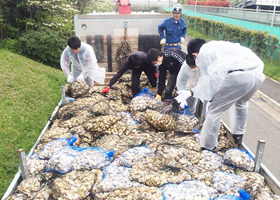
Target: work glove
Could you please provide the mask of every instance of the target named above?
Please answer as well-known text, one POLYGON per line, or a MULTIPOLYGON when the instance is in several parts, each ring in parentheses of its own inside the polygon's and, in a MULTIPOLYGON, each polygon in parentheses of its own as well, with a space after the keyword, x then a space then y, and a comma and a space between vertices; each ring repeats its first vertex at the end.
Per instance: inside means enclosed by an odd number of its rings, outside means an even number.
POLYGON ((165 45, 166 43, 166 39, 164 38, 160 40, 160 45, 165 45))
POLYGON ((109 93, 110 87, 108 86, 104 89, 103 89, 101 93, 104 94, 106 93, 107 95, 109 93))
POLYGON ((72 83, 73 81, 73 76, 72 75, 68 75, 67 77, 67 81, 68 83, 72 83))
POLYGON ((185 38, 181 37, 181 43, 184 43, 185 42, 185 38))
POLYGON ((83 74, 81 74, 77 77, 77 81, 84 81, 85 79, 83 74))
POLYGON ((183 110, 187 105, 188 107, 187 102, 187 101, 185 100, 180 103, 180 106, 183 110))
POLYGON ((162 99, 161 95, 157 94, 155 99, 158 101, 161 101, 162 99))
POLYGON ((190 97, 192 96, 192 94, 190 90, 181 90, 177 92, 178 96, 174 99, 179 103, 181 103, 185 101, 190 97))
POLYGON ((158 76, 158 73, 154 73, 155 78, 159 77, 158 76))

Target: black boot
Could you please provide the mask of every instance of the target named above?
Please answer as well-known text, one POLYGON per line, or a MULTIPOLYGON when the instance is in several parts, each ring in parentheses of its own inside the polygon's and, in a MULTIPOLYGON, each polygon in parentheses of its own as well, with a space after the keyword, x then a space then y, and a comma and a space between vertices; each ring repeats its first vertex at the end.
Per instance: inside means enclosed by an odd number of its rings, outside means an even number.
POLYGON ((217 151, 216 150, 216 147, 215 147, 211 150, 212 149, 208 149, 204 147, 201 147, 201 151, 206 150, 213 152, 217 151))
POLYGON ((179 104, 175 99, 172 103, 172 110, 173 112, 177 112, 178 113, 180 108, 179 104))
POLYGON ((234 140, 235 144, 240 145, 242 144, 243 135, 240 135, 234 134, 232 135, 234 140))

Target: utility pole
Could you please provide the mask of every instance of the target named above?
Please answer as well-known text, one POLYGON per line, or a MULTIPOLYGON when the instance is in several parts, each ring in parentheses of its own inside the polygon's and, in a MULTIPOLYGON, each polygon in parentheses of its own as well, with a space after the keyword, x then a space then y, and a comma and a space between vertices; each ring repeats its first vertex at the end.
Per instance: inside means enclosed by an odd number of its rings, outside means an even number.
POLYGON ((277 6, 276 1, 278 0, 274 0, 274 6, 272 18, 271 25, 271 27, 273 27, 275 18, 276 4, 277 6))

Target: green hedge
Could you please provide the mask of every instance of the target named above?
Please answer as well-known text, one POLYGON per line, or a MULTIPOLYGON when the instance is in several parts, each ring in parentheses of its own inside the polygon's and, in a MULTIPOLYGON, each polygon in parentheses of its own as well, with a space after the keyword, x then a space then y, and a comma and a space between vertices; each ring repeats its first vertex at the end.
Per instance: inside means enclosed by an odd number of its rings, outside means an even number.
POLYGON ((279 49, 280 45, 280 40, 276 36, 270 35, 266 32, 262 31, 254 31, 246 29, 245 28, 211 20, 200 17, 189 16, 183 15, 182 17, 186 22, 189 28, 191 28, 215 39, 224 40, 233 42, 237 42, 244 46, 248 47, 254 51, 259 57, 264 58, 270 58, 272 62, 272 60, 277 60, 278 63, 280 59, 280 53, 279 49))
POLYGON ((50 66, 60 69, 60 57, 62 52, 67 45, 67 39, 69 38, 64 38, 57 32, 47 28, 43 28, 41 29, 36 31, 32 30, 26 32, 19 37, 17 41, 16 48, 17 48, 16 52, 27 57, 44 64, 50 66))

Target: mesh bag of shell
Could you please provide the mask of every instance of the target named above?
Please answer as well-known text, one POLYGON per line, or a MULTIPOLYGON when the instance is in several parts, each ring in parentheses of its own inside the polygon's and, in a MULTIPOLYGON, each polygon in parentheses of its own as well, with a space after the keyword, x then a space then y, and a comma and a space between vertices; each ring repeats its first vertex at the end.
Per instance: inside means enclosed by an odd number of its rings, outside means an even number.
POLYGON ((81 124, 80 126, 72 127, 74 128, 70 129, 70 132, 75 135, 78 135, 79 139, 80 137, 80 142, 82 143, 86 143, 90 145, 93 141, 94 139, 100 135, 99 133, 87 131, 81 124))
POLYGON ((129 107, 129 109, 132 114, 136 113, 136 111, 143 111, 147 109, 149 107, 155 104, 156 102, 155 97, 153 93, 147 90, 149 89, 145 88, 131 100, 129 107))
POLYGON ((42 186, 44 186, 41 184, 42 178, 39 176, 34 176, 27 179, 24 179, 17 187, 18 192, 23 194, 29 197, 29 199, 35 195, 36 193, 40 191, 42 186))
POLYGON ((51 185, 52 192, 52 197, 55 199, 76 200, 81 199, 85 199, 90 196, 92 186, 99 183, 102 179, 102 171, 97 169, 93 169, 95 170, 87 171, 73 171, 66 174, 61 177, 56 178, 51 185))
POLYGON ((79 153, 79 152, 83 150, 83 148, 75 147, 65 147, 57 152, 51 156, 46 165, 46 172, 54 171, 60 173, 66 173, 72 171, 73 167, 73 162, 75 159, 75 155, 76 157, 79 153))
POLYGON ((99 184, 95 186, 98 192, 111 192, 115 190, 118 190, 133 187, 137 187, 142 185, 138 182, 130 180, 129 176, 130 174, 131 168, 124 167, 120 166, 108 166, 103 169, 103 179, 99 184))
POLYGON ((47 162, 47 160, 43 160, 39 159, 39 158, 38 154, 33 154, 33 155, 29 157, 28 155, 26 158, 26 160, 29 174, 32 176, 37 175, 35 174, 41 173, 45 171, 45 166, 47 162))
POLYGON ((83 125, 84 128, 89 131, 96 132, 101 132, 105 131, 113 125, 120 119, 114 115, 103 115, 105 116, 100 116, 93 118, 90 119, 86 121, 83 125))
POLYGON ((201 153, 201 157, 200 161, 199 161, 197 166, 207 170, 209 170, 213 171, 219 168, 222 164, 222 157, 213 152, 207 150, 203 150, 201 153))
POLYGON ((148 109, 150 110, 146 110, 145 115, 146 121, 150 124, 156 129, 160 131, 163 131, 174 130, 174 129, 176 126, 176 122, 174 118, 168 114, 163 114, 157 111, 148 109))
POLYGON ((133 187, 117 190, 115 190, 111 192, 106 193, 100 192, 93 192, 94 196, 93 194, 95 200, 105 200, 103 199, 110 200, 141 200, 164 200, 164 198, 160 189, 155 187, 141 186, 137 186, 139 187, 133 187))
POLYGON ((165 143, 165 144, 159 144, 156 150, 156 155, 160 157, 162 157, 168 160, 171 160, 178 163, 183 164, 181 165, 188 164, 195 164, 199 162, 200 161, 201 153, 199 152, 184 148, 184 147, 180 145, 172 144, 165 143))
POLYGON ((113 151, 108 152, 101 148, 95 147, 89 147, 79 152, 75 157, 75 158, 72 163, 73 165, 73 169, 76 170, 89 170, 97 168, 102 168, 111 164, 114 153, 113 151))
POLYGON ((69 139, 65 138, 60 138, 62 139, 57 139, 47 143, 48 144, 45 144, 39 152, 38 154, 40 159, 49 159, 53 154, 67 146, 70 146, 70 142, 69 139))
POLYGON ((213 176, 213 184, 212 186, 217 190, 222 193, 222 192, 226 192, 228 190, 233 189, 237 189, 238 192, 238 189, 236 188, 242 188, 242 187, 244 184, 245 183, 243 178, 237 175, 224 172, 218 171, 219 172, 215 172, 213 176))
POLYGON ((130 126, 133 125, 139 124, 140 123, 133 118, 131 113, 126 111, 127 112, 119 112, 118 111, 117 116, 121 118, 122 121, 126 123, 126 125, 130 126))
POLYGON ((85 81, 75 81, 69 84, 69 89, 68 91, 70 96, 75 98, 80 97, 85 95, 89 92, 90 88, 86 83, 85 81))
POLYGON ((198 181, 185 181, 179 184, 168 184, 164 185, 161 189, 166 200, 182 199, 183 200, 208 200, 212 199, 217 195, 217 191, 213 188, 209 187, 202 182, 198 181))
POLYGON ((179 183, 185 180, 191 180, 192 178, 189 172, 186 170, 182 168, 174 166, 176 164, 174 163, 167 163, 168 161, 164 159, 151 157, 144 160, 139 161, 137 164, 133 166, 130 175, 130 179, 144 184, 149 186, 153 186, 158 187, 163 185, 167 183, 179 183))
POLYGON ((224 155, 223 160, 224 163, 230 165, 240 168, 246 171, 253 171, 254 169, 255 163, 253 158, 248 152, 242 151, 238 149, 229 149, 231 150, 227 150, 224 155))
POLYGON ((194 127, 199 123, 199 120, 187 109, 189 108, 184 108, 180 113, 178 118, 176 122, 176 126, 175 131, 181 132, 185 133, 192 132, 194 127))
POLYGON ((155 155, 153 150, 145 146, 139 146, 141 147, 136 147, 128 149, 127 151, 121 154, 119 158, 115 159, 112 164, 112 165, 128 167, 132 167, 134 165, 139 161, 144 159, 147 157, 154 157, 155 155))
POLYGON ((240 196, 230 195, 222 195, 214 199, 215 200, 250 200, 250 195, 243 190, 241 190, 241 192, 240 196))
POLYGON ((166 140, 168 144, 179 145, 180 145, 185 148, 190 150, 194 150, 195 151, 200 152, 201 148, 200 144, 199 143, 195 137, 196 135, 200 135, 198 134, 193 134, 189 135, 183 134, 176 132, 172 131, 174 132, 172 132, 166 136, 166 140))
POLYGON ((71 137, 71 133, 70 133, 68 128, 58 127, 55 127, 51 128, 42 135, 40 142, 42 143, 46 143, 56 139, 63 138, 69 138, 71 137))
POLYGON ((120 136, 116 135, 105 135, 105 136, 98 138, 92 143, 92 146, 99 147, 104 149, 107 151, 111 151, 109 150, 114 149, 114 156, 115 158, 119 157, 122 153, 129 149, 128 143, 124 141, 120 136))

